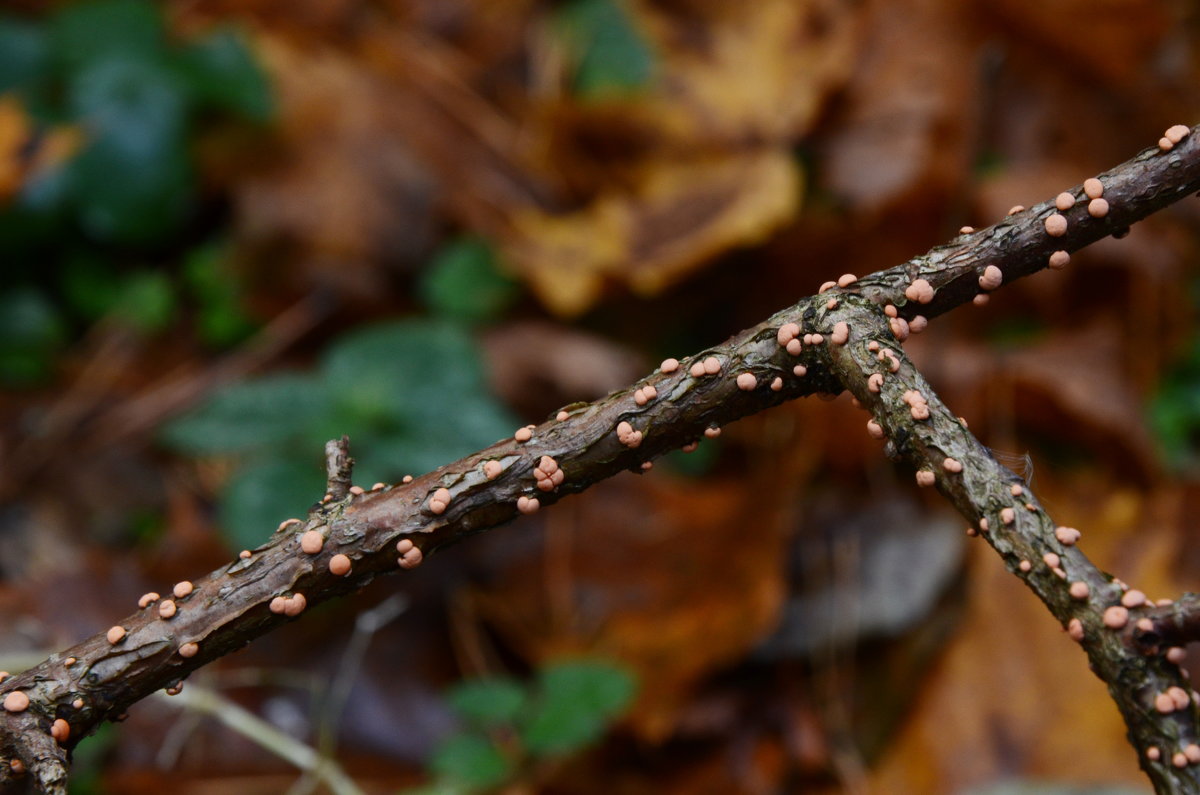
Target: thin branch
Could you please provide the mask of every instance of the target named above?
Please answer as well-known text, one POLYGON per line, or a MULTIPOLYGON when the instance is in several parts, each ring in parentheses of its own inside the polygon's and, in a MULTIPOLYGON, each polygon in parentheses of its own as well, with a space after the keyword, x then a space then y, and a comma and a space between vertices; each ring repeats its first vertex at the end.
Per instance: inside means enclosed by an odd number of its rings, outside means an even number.
MULTIPOLYGON (((1167 154, 1150 149, 1101 177, 1109 212, 1094 218, 1081 187, 1074 190, 1063 236, 1048 235, 1051 202, 1045 202, 901 265, 806 298, 713 348, 677 363, 671 361, 630 387, 593 403, 568 405, 553 419, 407 483, 361 493, 349 487, 349 464, 343 443, 332 443, 330 499, 315 507, 306 520, 288 520, 264 544, 194 583, 177 585, 175 598, 152 598, 106 633, 97 635, 0 684, 0 696, 22 691, 31 701, 24 711, 0 713, 0 758, 20 760, 47 792, 65 792, 65 749, 155 690, 178 683, 192 671, 303 614, 307 606, 356 591, 377 576, 410 567, 438 549, 543 507, 622 471, 644 472, 660 454, 700 441, 707 431, 789 399, 847 388, 879 413, 896 453, 934 469, 949 456, 964 465, 961 475, 935 474, 940 489, 968 516, 989 519, 989 540, 1063 623, 1080 620, 1085 649, 1125 716, 1142 764, 1160 792, 1181 792, 1198 784, 1195 705, 1158 713, 1159 696, 1180 684, 1179 670, 1161 657, 1133 655, 1124 634, 1104 631, 1103 614, 1121 594, 1117 585, 1053 536, 1054 526, 1028 494, 1031 510, 1015 502, 1016 476, 998 466, 939 402, 883 330, 903 339, 909 329, 986 291, 1047 266, 1054 251, 1072 252, 1200 189, 1200 137, 1191 134, 1167 154), (882 398, 869 390, 865 378, 881 364, 865 358, 870 340, 892 352, 882 398), (903 387, 923 393, 931 419, 912 426, 899 413, 903 387), (1069 581, 1088 585, 1089 595, 1075 604, 1043 555, 1053 551, 1069 581), (71 737, 59 745, 48 734, 55 718, 68 723, 71 737), (1009 527, 1000 514, 1006 508, 1018 515, 1009 527), (1159 760, 1148 759, 1150 745, 1159 748, 1159 760)), ((13 780, 12 769, 0 765, 0 784, 13 780)))

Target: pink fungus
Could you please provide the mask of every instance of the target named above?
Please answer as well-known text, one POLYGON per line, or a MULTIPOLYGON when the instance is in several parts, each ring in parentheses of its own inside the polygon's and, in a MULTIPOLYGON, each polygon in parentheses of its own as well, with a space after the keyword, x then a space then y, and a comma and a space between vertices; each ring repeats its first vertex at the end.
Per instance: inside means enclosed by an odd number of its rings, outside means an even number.
POLYGON ((930 303, 934 297, 934 290, 932 286, 926 279, 918 278, 911 283, 905 290, 905 296, 910 300, 922 304, 930 303))
POLYGON ((1171 151, 1174 147, 1174 143, 1164 136, 1159 139, 1157 143, 1160 150, 1164 152, 1171 151))
POLYGON ((300 614, 306 608, 307 602, 306 597, 301 593, 296 593, 285 601, 284 614, 289 617, 294 617, 300 614))
POLYGON ((1067 219, 1062 215, 1058 213, 1053 213, 1045 219, 1044 225, 1047 234, 1053 237, 1060 237, 1066 234, 1067 228, 1067 219))
POLYGON ((986 293, 976 294, 972 300, 973 305, 978 306, 983 306, 987 304, 990 300, 990 296, 986 293))
POLYGON ((878 341, 874 340, 869 340, 867 347, 868 351, 873 352, 877 352, 880 348, 878 341))
POLYGON ((1009 209, 1006 215, 1010 216, 1016 214, 1025 210, 1025 206, 1017 204, 1019 205, 1015 205, 1009 209))
POLYGON ((1053 552, 1048 552, 1043 555, 1043 561, 1050 569, 1058 568, 1061 562, 1060 556, 1053 552))
POLYGON ((1146 758, 1152 761, 1158 761, 1161 757, 1161 753, 1159 748, 1155 746, 1151 746, 1146 749, 1146 758))
POLYGON ((1070 260, 1070 254, 1064 250, 1060 250, 1052 253, 1048 260, 1048 264, 1051 269, 1060 270, 1066 267, 1070 260))
POLYGON ((1173 699, 1167 693, 1163 692, 1155 695, 1155 709, 1163 714, 1169 714, 1175 711, 1175 707, 1173 699))
POLYGON ((963 464, 959 461, 953 458, 947 458, 943 459, 943 468, 950 473, 960 473, 963 469, 963 464))
POLYGON ((959 234, 965 235, 966 234, 971 234, 975 232, 975 228, 970 226, 962 226, 959 230, 959 234))
POLYGON ((1024 490, 1022 484, 1012 484, 1010 488, 1010 494, 1015 497, 1021 496, 1024 490))
POLYGON ((1072 583, 1069 587, 1069 593, 1072 598, 1082 601, 1087 599, 1090 594, 1090 589, 1086 582, 1080 581, 1072 583))
POLYGON ((905 341, 909 335, 909 325, 905 319, 897 317, 889 320, 889 325, 891 332, 895 338, 901 342, 905 341))
POLYGON ((158 609, 159 616, 163 619, 170 619, 177 613, 177 604, 172 600, 168 599, 160 602, 158 609))
POLYGON ((928 319, 922 315, 917 315, 910 320, 909 323, 910 332, 915 333, 921 333, 928 327, 928 319))
POLYGON ((980 287, 985 290, 993 290, 999 287, 1003 281, 1003 273, 996 265, 988 265, 984 270, 983 274, 979 277, 978 282, 980 287))
POLYGON ((1080 531, 1070 527, 1060 526, 1055 529, 1055 535, 1058 541, 1063 544, 1069 546, 1073 545, 1078 542, 1081 536, 1080 531))
POLYGON ((300 546, 302 551, 307 554, 312 555, 318 554, 323 547, 324 539, 321 533, 315 530, 310 530, 301 535, 300 542, 300 546))
POLYGON ((568 419, 570 415, 566 410, 560 410, 556 415, 556 421, 562 422, 568 419))
POLYGON ((1119 629, 1125 626, 1128 621, 1128 609, 1123 606, 1115 605, 1107 608, 1104 613, 1103 619, 1106 626, 1113 629, 1119 629))
POLYGON ((126 630, 123 626, 117 625, 109 629, 106 634, 106 639, 110 644, 115 645, 122 641, 126 635, 126 630))
POLYGON ((823 343, 824 339, 823 335, 817 333, 811 334, 812 345, 819 345, 823 343))
POLYGON ((397 560, 397 564, 402 568, 407 569, 411 569, 420 565, 423 560, 423 555, 422 550, 413 546, 411 546, 402 552, 397 560))
POLYGON ((413 480, 413 475, 406 475, 401 480, 402 484, 410 484, 413 480))
POLYGON ((513 438, 518 442, 528 442, 532 437, 532 430, 527 427, 522 427, 515 432, 513 438))
POLYGON ((17 690, 9 693, 4 697, 3 704, 4 709, 9 712, 21 712, 27 709, 30 703, 30 700, 25 692, 17 690))
POLYGON ((493 460, 489 460, 484 463, 483 468, 483 472, 487 480, 493 480, 501 474, 503 466, 499 461, 493 460))
POLYGON ((881 425, 873 419, 868 421, 866 425, 867 429, 868 435, 876 439, 882 439, 885 437, 885 433, 881 425))
POLYGON ((1022 558, 1018 565, 1019 570, 1023 572, 1028 572, 1032 569, 1032 565, 1030 561, 1022 558))
POLYGON ((836 345, 843 345, 849 340, 849 324, 843 321, 835 324, 831 337, 831 342, 836 345))
POLYGON ((139 608, 144 608, 160 598, 160 595, 156 592, 149 592, 144 594, 139 598, 138 603, 139 608))
POLYGON ((281 532, 286 529, 290 526, 295 525, 300 525, 304 523, 301 520, 293 518, 285 520, 278 525, 276 532, 281 532))
POLYGON ((640 464, 640 469, 643 471, 648 471, 652 469, 654 465, 652 461, 645 461, 640 464))
POLYGON ((330 558, 328 565, 329 571, 336 576, 344 576, 350 573, 352 566, 352 561, 347 555, 339 553, 330 558))
POLYGON ((836 298, 832 298, 827 301, 826 306, 827 310, 833 310, 837 308, 839 304, 836 298))
POLYGON ((926 487, 934 485, 936 477, 932 471, 925 469, 916 471, 916 484, 921 487, 926 487))
POLYGON ((770 389, 777 392, 782 390, 783 386, 783 381, 781 377, 775 377, 770 385, 770 389))
POLYGON ((679 368, 680 364, 678 360, 674 358, 666 358, 660 365, 660 371, 664 374, 669 374, 674 372, 679 368))
POLYGON ((1148 617, 1143 617, 1138 620, 1135 626, 1140 630, 1144 632, 1151 632, 1154 628, 1154 623, 1148 617))
POLYGON ((681 452, 685 453, 691 453, 698 449, 698 441, 693 441, 684 445, 680 448, 681 452))
POLYGON ((1181 769, 1187 766, 1188 760, 1185 754, 1181 752, 1177 752, 1172 757, 1172 764, 1177 768, 1181 769))
POLYGON ((354 485, 349 488, 349 493, 354 496, 361 496, 366 492, 361 486, 354 485))
POLYGON ((981 531, 987 532, 989 528, 989 520, 985 517, 981 517, 978 523, 981 531))
POLYGON ((1000 510, 1000 517, 1003 524, 1007 525, 1012 524, 1015 518, 1015 513, 1012 508, 1006 507, 1000 510))
POLYGON ((1168 687, 1166 694, 1171 698, 1174 705, 1177 710, 1185 709, 1190 704, 1190 698, 1187 692, 1183 688, 1176 686, 1168 687))
POLYGON ((269 611, 275 614, 283 614, 285 611, 287 603, 287 599, 282 596, 275 596, 269 604, 269 611))
POLYGON ((885 315, 890 318, 894 318, 898 316, 898 311, 894 304, 890 304, 885 305, 884 310, 885 315))
POLYGON ((702 361, 697 361, 691 365, 689 372, 693 378, 699 378, 705 375, 704 365, 702 361))
POLYGON ((837 281, 837 286, 845 288, 849 286, 857 281, 857 276, 852 273, 846 273, 839 277, 837 281))
POLYGON ((178 649, 179 655, 185 658, 190 658, 195 656, 199 650, 198 644, 194 642, 188 642, 181 645, 178 649))
POLYGON ((1168 661, 1174 664, 1179 665, 1186 659, 1187 653, 1183 647, 1170 647, 1165 654, 1168 661))
POLYGON ((837 286, 837 283, 834 281, 826 281, 819 287, 818 294, 823 293, 837 286))
POLYGON ((879 393, 884 380, 883 374, 879 373, 872 373, 868 378, 867 385, 870 392, 875 393, 879 393))
POLYGON ((738 388, 744 391, 753 391, 757 385, 757 381, 755 377, 752 373, 747 372, 738 375, 736 381, 738 388))
POLYGON ((1084 637, 1084 630, 1081 620, 1077 618, 1073 618, 1068 622, 1067 632, 1070 637, 1077 642, 1081 642, 1084 637))
POLYGON ((802 345, 800 339, 791 339, 786 346, 786 351, 793 356, 798 356, 802 351, 802 345))
POLYGON ((429 506, 430 512, 436 515, 444 513, 452 498, 449 490, 443 487, 436 489, 430 499, 429 506))
POLYGON ((720 372, 721 366, 720 360, 716 357, 710 356, 703 361, 704 372, 709 375, 714 375, 720 372))
POLYGON ((1065 211, 1070 209, 1074 206, 1076 199, 1072 193, 1064 191, 1056 196, 1055 201, 1056 208, 1060 211, 1065 211))
POLYGON ((247 549, 243 549, 239 554, 239 558, 243 560, 249 559, 252 555, 251 551, 247 549))
POLYGON ((789 322, 782 325, 777 332, 777 341, 780 346, 785 346, 800 335, 800 328, 798 324, 789 322))
POLYGON ((1176 144, 1183 140, 1190 132, 1190 128, 1185 125, 1174 125, 1165 131, 1164 137, 1169 140, 1172 144, 1176 144))
POLYGON ((1103 195, 1104 187, 1100 180, 1096 178, 1089 178, 1084 181, 1083 186, 1085 193, 1089 199, 1099 198, 1103 195))
POLYGON ((1121 600, 1121 604, 1128 608, 1135 608, 1146 604, 1147 599, 1143 591, 1132 589, 1123 594, 1121 600))
POLYGON ((1097 198, 1090 201, 1088 205, 1088 212, 1092 217, 1097 218, 1105 217, 1109 211, 1109 204, 1107 200, 1103 198, 1097 198))
POLYGON ((793 374, 797 377, 801 377, 805 376, 807 372, 807 368, 803 365, 797 365, 793 367, 793 374))
POLYGON ((69 739, 70 733, 70 724, 64 718, 56 718, 52 724, 50 731, 51 737, 57 742, 62 743, 69 739))
POLYGON ((721 427, 710 427, 705 429, 704 434, 706 438, 713 439, 719 437, 721 433, 721 427))
POLYGON ((642 440, 643 436, 642 432, 634 429, 631 424, 626 421, 621 421, 617 427, 617 435, 620 443, 630 448, 635 448, 639 446, 642 440))
POLYGON ((1200 745, 1194 744, 1194 743, 1187 746, 1182 750, 1190 763, 1195 764, 1200 763, 1200 745))

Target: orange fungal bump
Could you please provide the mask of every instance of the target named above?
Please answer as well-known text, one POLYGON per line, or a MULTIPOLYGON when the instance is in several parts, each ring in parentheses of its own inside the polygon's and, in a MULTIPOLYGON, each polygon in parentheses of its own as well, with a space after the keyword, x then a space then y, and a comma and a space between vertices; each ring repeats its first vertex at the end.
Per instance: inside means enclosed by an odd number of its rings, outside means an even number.
POLYGON ((3 701, 3 708, 9 712, 21 712, 28 708, 30 700, 26 693, 18 690, 6 694, 3 701))
POLYGON ((905 341, 909 335, 909 327, 907 321, 902 318, 897 317, 889 320, 889 327, 894 337, 901 342, 905 341))
POLYGON ((1024 490, 1022 485, 1018 484, 1012 484, 1010 488, 1010 494, 1015 497, 1018 497, 1022 495, 1024 490))
POLYGON ((1019 570, 1023 572, 1028 572, 1032 569, 1032 565, 1030 561, 1022 558, 1018 565, 1019 570))
POLYGON ((1104 613, 1103 619, 1106 626, 1113 629, 1119 629, 1124 627, 1128 621, 1128 610, 1125 606, 1115 605, 1107 608, 1104 613))
POLYGON ((783 381, 781 377, 775 377, 770 385, 770 389, 777 392, 782 390, 783 386, 783 381))
POLYGON ((1151 746, 1146 749, 1146 757, 1152 761, 1158 761, 1161 757, 1161 753, 1159 748, 1155 746, 1151 746))
POLYGON ((910 300, 922 304, 927 304, 933 300, 935 292, 930 282, 923 278, 918 278, 911 283, 905 290, 905 296, 910 300))
POLYGON ((1176 686, 1172 686, 1167 689, 1166 694, 1171 698, 1176 709, 1179 710, 1187 708, 1190 702, 1190 698, 1187 692, 1183 688, 1176 686))
POLYGON ((124 627, 117 624, 109 629, 106 634, 106 639, 110 644, 115 645, 122 641, 126 635, 126 631, 124 627))
POLYGON ((351 560, 347 555, 339 553, 330 558, 328 565, 329 571, 336 576, 344 576, 350 573, 352 566, 351 560))
POLYGON ((167 599, 159 603, 158 611, 160 619, 171 619, 177 612, 177 605, 173 600, 167 599))
POLYGON ((1061 560, 1057 554, 1053 552, 1048 552, 1043 555, 1043 561, 1049 568, 1054 569, 1059 567, 1061 560))
POLYGON ((898 310, 895 305, 889 303, 885 305, 884 310, 885 315, 890 318, 894 318, 898 316, 898 310))
POLYGON ((1109 204, 1107 200, 1103 198, 1097 198, 1090 201, 1088 205, 1088 212, 1092 217, 1097 218, 1105 217, 1109 211, 1109 204))
POLYGON ((753 391, 757 385, 757 381, 755 377, 752 373, 747 372, 738 375, 736 381, 738 388, 744 391, 753 391))
POLYGON ((173 593, 176 599, 180 599, 184 598, 192 593, 194 589, 193 583, 185 580, 175 584, 173 587, 173 593))
POLYGON ((1017 204, 1019 205, 1015 205, 1009 209, 1006 215, 1009 216, 1016 214, 1025 210, 1025 206, 1017 204))
POLYGON ((637 448, 641 443, 643 436, 642 432, 634 429, 631 424, 626 421, 621 421, 618 425, 616 430, 619 442, 625 446, 631 448, 637 448))
POLYGON ((1188 760, 1185 754, 1181 752, 1177 752, 1172 757, 1172 764, 1177 768, 1181 769, 1187 766, 1188 760))
POLYGON ((782 325, 777 332, 777 341, 780 346, 785 346, 800 335, 800 328, 798 324, 790 322, 782 325))
POLYGON ((819 287, 818 294, 823 293, 837 286, 837 283, 834 281, 826 281, 819 287))
POLYGON ((1069 587, 1069 593, 1072 598, 1082 601, 1087 599, 1090 594, 1090 589, 1086 582, 1080 581, 1071 583, 1069 587))
POLYGON ((713 356, 710 356, 705 359, 703 363, 705 373, 709 375, 714 375, 720 372, 721 367, 721 363, 719 359, 713 356))
POLYGON ((836 298, 830 298, 826 303, 826 307, 829 311, 837 308, 839 304, 836 298))
POLYGON ((411 541, 407 539, 402 539, 402 541, 397 543, 397 550, 400 556, 397 560, 397 564, 402 568, 407 569, 418 567, 423 560, 423 553, 420 548, 415 547, 411 541))
POLYGON ((702 361, 697 361, 691 365, 689 372, 693 378, 699 378, 705 375, 704 365, 702 361))
POLYGON ((885 377, 880 373, 872 373, 868 378, 867 382, 868 390, 873 393, 879 393, 885 377))
POLYGON ((1164 136, 1159 139, 1157 143, 1160 150, 1164 152, 1171 151, 1174 147, 1174 143, 1164 136))
POLYGON ((981 517, 978 522, 981 532, 987 532, 989 528, 989 520, 985 517, 981 517))
POLYGON ((1053 213, 1045 219, 1044 226, 1047 234, 1053 237, 1060 237, 1066 234, 1067 228, 1067 222, 1066 217, 1058 213, 1053 213))
POLYGON ((156 592, 148 592, 139 597, 138 604, 139 608, 144 608, 160 598, 160 595, 156 592))
POLYGON ((824 339, 823 334, 815 333, 811 335, 812 344, 819 345, 823 343, 824 339))
POLYGON ((435 490, 430 499, 429 506, 430 512, 439 515, 445 511, 451 501, 452 497, 448 489, 442 487, 435 490))
POLYGON ((959 230, 959 234, 971 234, 975 232, 975 228, 970 226, 962 226, 959 230))
POLYGON ((316 555, 325 544, 325 539, 319 531, 311 530, 304 533, 300 538, 300 550, 306 555, 316 555))
POLYGON ((1185 138, 1190 132, 1190 127, 1180 124, 1172 126, 1166 130, 1163 136, 1173 144, 1177 144, 1185 138))
POLYGON ((301 520, 293 518, 285 520, 278 525, 276 532, 281 532, 290 526, 304 524, 301 520))
POLYGON ((69 739, 70 733, 70 725, 64 718, 56 718, 52 724, 50 731, 50 735, 56 742, 61 743, 65 742, 69 739))
POLYGON ((301 593, 297 593, 287 599, 284 610, 284 614, 289 617, 294 617, 300 614, 306 607, 307 602, 305 596, 301 593))
POLYGON ((857 276, 852 273, 846 273, 839 277, 837 281, 837 286, 845 288, 849 286, 857 281, 857 276))
POLYGON ((684 445, 680 448, 681 452, 685 453, 685 454, 694 452, 698 447, 699 441, 693 441, 684 445))
POLYGON ((710 427, 705 429, 704 434, 706 438, 713 439, 719 437, 722 431, 720 427, 710 427))
POLYGON ((1088 178, 1083 182, 1084 191, 1089 199, 1100 198, 1103 194, 1104 187, 1100 180, 1096 178, 1088 178))
POLYGON ((1132 589, 1123 594, 1121 601, 1122 605, 1128 608, 1135 608, 1146 604, 1147 600, 1144 592, 1136 589, 1132 589))
POLYGON ((1003 279, 1003 273, 996 265, 988 265, 984 270, 983 274, 979 277, 978 282, 979 286, 985 290, 993 290, 1001 286, 1003 279))
POLYGON ((382 482, 377 482, 372 485, 371 491, 378 491, 386 488, 386 484, 382 482))
POLYGON ((413 481, 413 475, 406 475, 401 480, 402 484, 407 484, 413 481))
POLYGON ((842 321, 835 324, 831 337, 831 342, 836 345, 843 345, 849 340, 849 323, 842 321))
POLYGON ((881 425, 872 419, 867 422, 866 424, 868 435, 876 439, 882 439, 885 437, 885 433, 881 425))
POLYGON ((1186 659, 1187 653, 1185 648, 1181 647, 1169 647, 1166 652, 1166 659, 1170 662, 1177 665, 1181 664, 1186 659))
POLYGON ((540 503, 538 499, 524 496, 519 496, 517 502, 517 508, 520 513, 528 515, 537 511, 540 507, 540 503))
POLYGON ((667 358, 660 363, 660 372, 664 374, 669 374, 678 370, 680 363, 676 358, 667 358))
POLYGON ((807 368, 803 365, 797 365, 793 367, 793 374, 797 377, 801 377, 805 376, 807 372, 807 368))
POLYGON ((503 467, 499 461, 495 460, 487 460, 483 466, 483 472, 487 480, 493 480, 501 474, 503 467))
POLYGON ((181 657, 190 658, 197 654, 199 650, 198 644, 194 642, 188 642, 183 644, 178 648, 178 652, 181 657))
POLYGON ((1183 751, 1190 763, 1195 764, 1200 763, 1200 745, 1193 743, 1186 746, 1183 751))
POLYGON ((653 461, 643 461, 640 465, 640 469, 643 471, 650 471, 653 467, 653 461))
POLYGON ((1063 191, 1055 197, 1055 207, 1060 211, 1065 211, 1070 209, 1074 206, 1076 199, 1072 193, 1063 191))
POLYGON ((69 657, 64 660, 64 667, 70 667, 77 662, 77 658, 73 657, 69 657))
POLYGON ((285 611, 287 603, 287 598, 280 596, 275 596, 269 604, 269 611, 276 614, 283 614, 285 611))
POLYGON ((251 551, 247 549, 243 549, 239 554, 239 558, 243 560, 249 559, 252 555, 251 551))
POLYGON ((1073 545, 1078 542, 1081 536, 1080 531, 1074 528, 1060 526, 1055 528, 1055 535, 1058 541, 1063 544, 1069 546, 1073 545))
POLYGON ((947 457, 943 461, 943 468, 950 473, 960 473, 963 469, 963 464, 956 459, 947 457))
POLYGON ((560 410, 556 415, 556 421, 561 422, 567 420, 570 416, 568 412, 564 410, 560 410))
POLYGON ((934 485, 936 479, 934 473, 929 470, 924 469, 916 471, 916 484, 921 487, 926 487, 934 485))
POLYGON ((793 356, 799 356, 802 351, 802 346, 801 341, 797 338, 789 341, 786 345, 786 351, 793 356))
POLYGON ((365 494, 365 490, 361 486, 354 485, 349 488, 349 493, 354 496, 361 496, 365 494))
POLYGON ((527 427, 523 427, 515 431, 513 438, 518 442, 528 442, 532 437, 532 430, 527 427))
POLYGON ((874 340, 870 340, 867 345, 868 351, 873 352, 877 352, 880 348, 878 341, 874 340))
POLYGON ((1084 630, 1081 620, 1077 618, 1073 618, 1068 622, 1067 632, 1070 637, 1077 642, 1081 642, 1084 638, 1084 630))
POLYGON ((1009 507, 1006 507, 1000 510, 1000 517, 1003 524, 1007 525, 1012 524, 1015 518, 1015 513, 1013 509, 1009 507))
POLYGON ((972 300, 973 305, 978 306, 983 306, 988 303, 990 299, 989 295, 985 293, 981 293, 976 295, 972 300))
POLYGON ((1059 250, 1052 253, 1048 260, 1048 265, 1051 269, 1060 270, 1066 267, 1070 260, 1070 254, 1064 250, 1059 250))
POLYGON ((1135 625, 1140 631, 1147 632, 1154 630, 1154 624, 1149 618, 1143 617, 1138 620, 1135 625))
POLYGON ((403 538, 396 542, 396 550, 398 554, 403 555, 415 548, 415 546, 412 540, 407 538, 403 538))
POLYGON ((911 333, 921 333, 928 327, 928 319, 922 315, 917 315, 909 321, 909 328, 911 333))

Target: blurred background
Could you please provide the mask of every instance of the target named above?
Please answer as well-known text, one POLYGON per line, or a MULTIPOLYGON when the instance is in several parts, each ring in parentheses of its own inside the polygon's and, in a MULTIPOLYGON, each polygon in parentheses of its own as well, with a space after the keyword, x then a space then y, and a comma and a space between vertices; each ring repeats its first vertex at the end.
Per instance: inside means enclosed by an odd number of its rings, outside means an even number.
MULTIPOLYGON (((872 273, 1055 194, 1153 144, 1169 124, 1197 122, 1200 24, 1191 2, 874 0, 109 0, 6 2, 0 19, 0 668, 17 671, 131 613, 139 594, 218 567, 321 496, 323 440, 349 433, 360 485, 433 469, 574 401, 593 399, 754 323, 845 272, 872 273)), ((1121 793, 1147 790, 1117 712, 1076 646, 937 495, 914 489, 911 470, 888 463, 847 399, 798 401, 737 423, 690 455, 672 454, 645 476, 624 475, 327 606, 191 677, 180 696, 149 698, 76 749, 76 793, 727 793, 1121 793), (320 776, 296 770, 304 755, 325 760, 320 776)), ((1026 476, 1058 523, 1079 527, 1092 560, 1156 598, 1174 596, 1200 580, 1195 508, 1200 504, 1200 338, 1195 326, 1200 205, 1188 200, 1074 256, 1066 271, 1041 273, 940 319, 907 347, 944 399, 1009 466, 1026 476)))

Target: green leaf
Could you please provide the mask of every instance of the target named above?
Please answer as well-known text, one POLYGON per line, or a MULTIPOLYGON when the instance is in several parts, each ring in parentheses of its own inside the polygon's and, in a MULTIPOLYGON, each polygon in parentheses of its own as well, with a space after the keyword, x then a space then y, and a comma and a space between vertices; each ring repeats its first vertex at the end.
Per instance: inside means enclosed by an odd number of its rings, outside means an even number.
POLYGON ((191 250, 185 258, 183 272, 185 282, 198 305, 196 323, 199 334, 206 343, 218 347, 225 347, 240 341, 254 331, 255 325, 243 307, 242 287, 237 276, 229 266, 229 250, 223 243, 212 243, 191 250))
POLYGON ((498 270, 494 252, 487 242, 477 238, 465 237, 447 243, 435 256, 420 285, 422 299, 435 313, 449 319, 467 322, 486 322, 499 317, 518 295, 519 288, 516 282, 498 270))
POLYGON ((36 288, 20 287, 0 295, 0 382, 10 385, 29 385, 44 380, 49 373, 55 354, 65 338, 64 324, 55 307, 36 288))
POLYGON ((324 476, 319 459, 315 456, 312 461, 281 458, 257 462, 240 469, 225 487, 221 499, 221 527, 227 542, 232 549, 252 548, 266 541, 282 520, 291 517, 303 517, 309 507, 322 496, 324 487, 324 476))
POLYGON ((54 54, 68 70, 78 69, 113 55, 142 60, 153 60, 160 57, 165 50, 166 40, 162 14, 157 5, 147 0, 93 0, 89 2, 64 3, 50 21, 51 47, 54 54))
POLYGON ((168 424, 163 433, 163 441, 174 448, 193 455, 228 454, 281 446, 290 441, 306 437, 311 427, 329 414, 330 404, 324 385, 317 379, 308 375, 280 373, 235 384, 220 391, 198 409, 168 424))
POLYGON ((113 309, 115 315, 144 333, 161 330, 171 323, 176 299, 168 275, 161 271, 145 271, 133 274, 125 279, 113 309))
POLYGON ((179 72, 196 98, 204 105, 232 112, 254 121, 265 122, 274 114, 274 102, 270 83, 241 34, 231 29, 219 29, 184 49, 178 59, 179 72))
POLYGON ((461 734, 452 737, 443 742, 433 755, 430 766, 434 774, 453 782, 459 782, 468 786, 483 789, 499 786, 513 773, 513 763, 489 739, 475 734, 461 734))
POLYGON ((526 748, 532 753, 540 755, 557 755, 576 751, 599 738, 610 720, 622 713, 631 701, 635 690, 635 681, 627 671, 605 662, 581 660, 554 664, 541 670, 538 679, 536 707, 522 728, 521 736, 526 748))
POLYGON ((592 97, 628 93, 644 87, 652 78, 655 58, 651 47, 638 30, 625 8, 615 0, 571 0, 559 11, 559 29, 572 47, 576 63, 574 90, 582 97, 592 97))
POLYGON ((25 87, 44 78, 48 62, 47 38, 42 26, 16 18, 5 16, 0 18, 0 94, 25 87))
POLYGON ((515 720, 526 700, 525 688, 515 680, 504 678, 490 678, 459 683, 448 693, 448 700, 453 710, 465 719, 483 726, 490 726, 506 723, 515 720))

